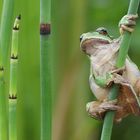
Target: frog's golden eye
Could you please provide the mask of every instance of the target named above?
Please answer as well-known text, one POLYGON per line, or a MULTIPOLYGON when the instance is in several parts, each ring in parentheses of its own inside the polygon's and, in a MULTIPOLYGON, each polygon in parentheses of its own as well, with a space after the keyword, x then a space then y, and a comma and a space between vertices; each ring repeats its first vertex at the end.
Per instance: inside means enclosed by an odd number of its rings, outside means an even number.
POLYGON ((96 32, 98 32, 100 34, 104 35, 108 35, 108 32, 106 28, 102 27, 101 27, 97 29, 96 28, 96 32))

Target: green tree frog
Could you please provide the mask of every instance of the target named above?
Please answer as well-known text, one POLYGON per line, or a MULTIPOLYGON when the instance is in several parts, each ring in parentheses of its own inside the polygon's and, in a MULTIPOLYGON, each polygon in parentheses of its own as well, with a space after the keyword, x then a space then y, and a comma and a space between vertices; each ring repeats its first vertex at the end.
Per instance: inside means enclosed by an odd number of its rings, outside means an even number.
MULTIPOLYGON (((106 112, 110 110, 114 110, 116 111, 115 116, 115 121, 120 122, 122 119, 130 114, 140 115, 140 110, 138 98, 140 95, 140 72, 137 66, 131 61, 129 57, 126 58, 125 65, 124 67, 119 69, 115 66, 120 46, 121 36, 117 39, 113 39, 108 33, 108 32, 104 27, 100 27, 94 32, 90 32, 82 34, 80 38, 80 46, 82 51, 89 57, 90 61, 90 74, 89 79, 90 87, 92 91, 97 99, 97 101, 93 101, 88 103, 86 106, 86 108, 89 114, 93 117, 97 119, 103 119, 106 112), (118 97, 117 99, 112 101, 108 101, 107 96, 108 98, 109 91, 113 83, 118 84, 120 88, 118 97)), ((137 15, 127 15, 123 17, 119 23, 120 31, 121 35, 122 35, 124 31, 133 32, 135 24, 136 24, 135 20, 137 17, 137 15)))

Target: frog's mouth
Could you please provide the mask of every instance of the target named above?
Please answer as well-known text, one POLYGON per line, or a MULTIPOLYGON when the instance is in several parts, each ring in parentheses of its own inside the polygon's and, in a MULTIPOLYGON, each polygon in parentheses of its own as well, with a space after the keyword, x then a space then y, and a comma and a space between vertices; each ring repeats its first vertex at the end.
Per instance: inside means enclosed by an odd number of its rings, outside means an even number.
POLYGON ((110 44, 110 41, 105 39, 95 38, 89 38, 91 39, 87 39, 82 42, 81 43, 81 47, 82 51, 86 53, 88 48, 89 49, 96 47, 94 46, 98 47, 98 46, 110 44))

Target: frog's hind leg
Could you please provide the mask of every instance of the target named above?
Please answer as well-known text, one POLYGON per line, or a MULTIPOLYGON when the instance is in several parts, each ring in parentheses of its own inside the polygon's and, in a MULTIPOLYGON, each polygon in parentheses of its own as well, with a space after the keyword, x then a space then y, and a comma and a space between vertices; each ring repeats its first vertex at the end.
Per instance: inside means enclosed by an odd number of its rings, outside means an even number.
POLYGON ((110 101, 101 101, 103 102, 99 101, 95 101, 87 103, 86 108, 86 109, 90 116, 94 118, 99 120, 103 120, 104 117, 106 112, 110 110, 111 111, 115 111, 120 109, 121 107, 120 108, 117 104, 117 100, 114 100, 110 101))
POLYGON ((139 98, 140 96, 140 72, 136 64, 133 63, 132 60, 131 61, 129 57, 127 60, 126 58, 126 70, 125 74, 126 72, 126 76, 128 80, 129 81, 130 81, 132 86, 133 86, 136 93, 139 98))
POLYGON ((129 112, 135 114, 136 115, 140 115, 140 105, 139 100, 132 86, 128 84, 124 84, 122 87, 121 85, 121 89, 122 95, 123 93, 125 98, 124 99, 126 100, 127 106, 129 109, 127 110, 131 111, 129 112))
POLYGON ((135 91, 129 82, 120 75, 116 74, 115 73, 116 79, 115 77, 114 83, 119 84, 120 84, 120 93, 118 97, 118 105, 122 106, 123 107, 123 111, 122 109, 120 113, 119 110, 116 115, 116 117, 118 117, 122 118, 128 115, 129 114, 131 114, 140 115, 140 107, 139 100, 137 96, 135 91))

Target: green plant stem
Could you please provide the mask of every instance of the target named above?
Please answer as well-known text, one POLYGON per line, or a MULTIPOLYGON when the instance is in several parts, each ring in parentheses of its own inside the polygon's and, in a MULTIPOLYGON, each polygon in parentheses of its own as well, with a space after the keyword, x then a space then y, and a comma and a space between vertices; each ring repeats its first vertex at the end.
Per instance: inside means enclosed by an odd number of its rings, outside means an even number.
MULTIPOLYGON (((121 42, 120 47, 118 58, 116 64, 117 67, 119 68, 124 66, 126 57, 128 53, 129 46, 131 38, 131 33, 130 33, 126 31, 125 32, 124 34, 123 34, 121 42)), ((114 115, 115 117, 115 112, 111 111, 109 113, 108 111, 105 117, 102 131, 101 140, 110 140, 111 138, 112 129, 113 125, 114 115)), ((131 0, 129 6, 128 13, 126 14, 137 14, 137 12, 139 4, 139 0, 131 0)), ((115 99, 117 97, 119 89, 117 85, 114 85, 111 90, 109 94, 109 97, 107 97, 111 100, 115 99)))
POLYGON ((10 68, 10 81, 9 98, 9 140, 17 140, 17 128, 16 117, 17 111, 16 113, 17 99, 17 78, 18 62, 18 46, 19 30, 19 26, 20 16, 18 16, 15 21, 12 34, 12 44, 11 51, 10 68))
POLYGON ((17 104, 17 99, 9 99, 9 140, 17 140, 17 126, 16 128, 17 122, 17 106, 16 108, 17 104))
POLYGON ((4 0, 3 3, 3 7, 1 20, 0 29, 0 46, 2 49, 3 60, 4 64, 3 62, 4 66, 5 66, 9 59, 8 60, 8 55, 10 40, 10 35, 11 37, 13 19, 14 7, 14 0, 4 0))
POLYGON ((52 114, 51 97, 51 54, 50 37, 50 30, 51 14, 50 16, 51 10, 51 0, 41 0, 40 3, 40 67, 41 85, 41 140, 51 140, 51 120, 52 114))
MULTIPOLYGON (((8 121, 7 106, 7 97, 5 93, 5 88, 4 73, 4 69, 2 63, 0 63, 0 140, 8 140, 8 121)), ((0 50, 0 55, 2 54, 0 50)), ((1 51, 1 47, 0 49, 1 51)))
POLYGON ((3 7, 1 20, 0 29, 0 140, 8 140, 8 93, 6 92, 5 79, 5 68, 6 64, 8 61, 8 48, 10 40, 12 24, 13 13, 14 5, 14 0, 4 0, 3 3, 3 7))

